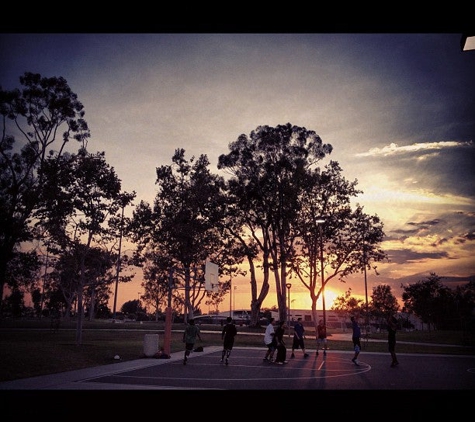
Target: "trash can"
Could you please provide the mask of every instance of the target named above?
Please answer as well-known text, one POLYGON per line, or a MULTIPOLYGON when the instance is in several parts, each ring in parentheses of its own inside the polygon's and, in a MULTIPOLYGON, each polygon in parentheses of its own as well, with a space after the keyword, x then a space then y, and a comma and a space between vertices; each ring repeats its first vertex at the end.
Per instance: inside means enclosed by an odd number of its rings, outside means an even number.
POLYGON ((147 357, 152 357, 158 352, 159 348, 159 335, 157 334, 145 334, 144 341, 144 355, 147 357))

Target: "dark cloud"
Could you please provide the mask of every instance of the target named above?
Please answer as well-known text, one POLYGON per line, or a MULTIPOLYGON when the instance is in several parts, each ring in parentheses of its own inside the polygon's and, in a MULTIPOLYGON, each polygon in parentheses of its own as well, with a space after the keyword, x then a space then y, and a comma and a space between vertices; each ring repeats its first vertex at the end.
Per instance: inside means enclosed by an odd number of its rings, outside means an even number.
POLYGON ((395 250, 388 250, 384 251, 388 254, 389 262, 399 264, 411 263, 411 264, 433 259, 434 260, 450 257, 448 253, 444 251, 430 252, 419 252, 411 250, 406 248, 407 249, 395 250))

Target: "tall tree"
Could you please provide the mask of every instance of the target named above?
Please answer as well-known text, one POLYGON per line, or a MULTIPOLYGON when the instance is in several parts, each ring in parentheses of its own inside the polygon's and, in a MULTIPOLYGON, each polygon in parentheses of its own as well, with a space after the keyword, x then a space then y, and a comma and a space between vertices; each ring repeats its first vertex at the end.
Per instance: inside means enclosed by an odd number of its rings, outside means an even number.
POLYGON ((352 315, 359 315, 363 310, 363 300, 355 297, 351 295, 351 288, 349 288, 344 294, 337 297, 334 301, 331 307, 331 310, 335 311, 339 317, 344 319, 345 325, 349 322, 349 317, 352 315))
POLYGON ((31 293, 37 289, 38 289, 38 281, 40 277, 40 273, 41 263, 35 250, 30 251, 20 252, 15 252, 7 268, 7 278, 9 281, 9 288, 31 293))
POLYGON ((254 268, 250 267, 251 279, 251 324, 257 324, 260 309, 269 289, 268 277, 271 273, 274 277, 280 319, 286 320, 286 289, 288 264, 293 252, 295 238, 293 228, 299 209, 299 197, 306 184, 307 173, 310 168, 332 151, 331 145, 325 144, 314 131, 288 123, 277 127, 259 126, 248 135, 242 134, 229 146, 230 152, 219 157, 218 168, 226 171, 232 176, 227 185, 229 193, 236 201, 236 217, 243 228, 246 237, 241 233, 236 233, 240 241, 247 244, 254 255, 256 247, 262 264, 264 279, 258 294, 258 282, 253 273, 254 268))
POLYGON ((431 326, 435 326, 447 316, 447 308, 450 303, 455 304, 453 292, 446 286, 442 284, 441 279, 436 273, 431 272, 427 279, 418 281, 417 283, 404 286, 402 284, 403 291, 402 298, 404 303, 405 311, 413 313, 425 323, 428 325, 430 331, 431 326))
POLYGON ((27 72, 19 79, 23 88, 5 92, 0 86, 0 112, 2 124, 0 147, 0 305, 5 284, 9 285, 11 281, 7 276, 8 266, 11 261, 20 250, 21 244, 31 240, 34 235, 31 224, 32 213, 37 205, 40 192, 43 186, 41 168, 48 157, 58 159, 63 153, 67 144, 72 140, 79 142, 80 147, 84 147, 90 135, 84 116, 83 105, 79 102, 76 94, 72 92, 65 79, 60 77, 45 78, 38 74, 27 72), (17 137, 22 138, 17 143, 17 137))
POLYGON ((471 277, 471 278, 467 284, 456 287, 455 294, 455 309, 456 313, 459 318, 460 324, 464 330, 466 329, 471 330, 472 333, 475 333, 475 319, 472 317, 475 313, 475 278, 471 277))
POLYGON ((332 161, 321 171, 317 168, 307 180, 306 186, 299 198, 299 212, 295 227, 297 240, 291 262, 291 274, 295 274, 303 286, 308 289, 312 303, 313 322, 317 325, 317 300, 321 297, 323 303, 325 287, 333 280, 344 281, 348 275, 368 269, 376 269, 375 263, 386 258, 386 254, 378 247, 384 236, 383 225, 379 217, 365 214, 361 206, 351 207, 351 199, 362 192, 356 189, 357 181, 349 182, 342 175, 342 170, 338 162, 332 161))
POLYGON ((371 300, 370 307, 371 315, 378 320, 380 327, 386 321, 388 316, 398 311, 400 307, 395 296, 393 295, 391 290, 391 286, 387 285, 378 285, 373 288, 371 296, 371 300))
POLYGON ((142 259, 160 264, 155 271, 148 270, 148 274, 153 275, 158 282, 167 283, 166 289, 175 295, 183 296, 185 318, 193 316, 207 294, 204 283, 204 268, 207 259, 218 264, 224 245, 224 239, 220 221, 223 219, 223 180, 209 171, 209 162, 206 155, 201 155, 196 161, 194 157, 187 161, 184 149, 177 149, 172 158, 172 165, 162 166, 156 169, 158 190, 153 209, 142 201, 134 212, 134 220, 130 228, 137 246, 137 253, 142 259))
POLYGON ((71 260, 67 270, 76 276, 69 281, 75 281, 77 302, 77 324, 76 341, 78 345, 82 343, 82 330, 84 307, 84 295, 91 282, 97 281, 97 271, 92 270, 88 262, 93 262, 95 248, 101 247, 105 249, 107 244, 114 242, 118 236, 116 223, 120 210, 134 199, 135 193, 121 192, 121 182, 114 170, 105 162, 105 153, 90 154, 83 148, 78 154, 66 155, 60 159, 48 159, 42 169, 45 185, 41 199, 41 206, 36 214, 40 225, 44 231, 45 241, 50 254, 60 256, 66 253, 71 260), (106 224, 112 220, 112 225, 106 224))

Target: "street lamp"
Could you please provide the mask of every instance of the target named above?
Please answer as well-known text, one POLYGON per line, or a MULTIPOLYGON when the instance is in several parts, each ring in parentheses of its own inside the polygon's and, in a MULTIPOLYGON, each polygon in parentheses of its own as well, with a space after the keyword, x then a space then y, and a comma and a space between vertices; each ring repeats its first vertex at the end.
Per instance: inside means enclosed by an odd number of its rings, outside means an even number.
POLYGON ((291 283, 287 283, 286 285, 288 292, 287 296, 288 302, 287 310, 288 328, 288 335, 290 338, 290 295, 291 283))
POLYGON ((325 219, 321 218, 315 219, 315 223, 317 223, 319 227, 320 248, 321 278, 322 299, 323 321, 323 322, 326 327, 326 320, 325 297, 325 289, 324 272, 323 249, 323 233, 322 226, 324 222, 325 224, 325 219))

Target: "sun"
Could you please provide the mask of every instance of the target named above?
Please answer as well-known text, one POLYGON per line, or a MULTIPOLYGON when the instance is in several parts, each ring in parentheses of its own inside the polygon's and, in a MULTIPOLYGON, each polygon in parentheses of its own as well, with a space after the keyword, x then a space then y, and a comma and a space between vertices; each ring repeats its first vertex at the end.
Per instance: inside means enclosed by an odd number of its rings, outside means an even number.
POLYGON ((343 295, 343 292, 335 290, 331 288, 326 288, 325 291, 325 304, 329 306, 330 307, 333 305, 336 298, 343 295))
MULTIPOLYGON (((311 299, 308 291, 304 292, 300 292, 291 294, 291 308, 298 309, 311 309, 311 299)), ((325 308, 330 309, 333 305, 336 298, 343 295, 344 292, 331 288, 327 287, 325 290, 325 308)), ((321 309, 323 308, 321 296, 317 302, 317 309, 321 309)))

